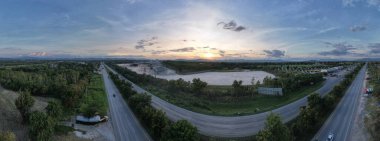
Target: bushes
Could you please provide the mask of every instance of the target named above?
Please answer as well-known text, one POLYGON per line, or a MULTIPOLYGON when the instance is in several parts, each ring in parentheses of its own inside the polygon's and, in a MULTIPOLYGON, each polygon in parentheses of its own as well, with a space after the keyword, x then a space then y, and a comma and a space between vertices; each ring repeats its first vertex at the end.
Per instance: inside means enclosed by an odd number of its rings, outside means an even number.
POLYGON ((29 118, 29 134, 31 138, 32 141, 49 141, 51 138, 54 132, 54 128, 56 124, 54 120, 51 117, 44 113, 42 112, 36 111, 32 113, 31 114, 29 118))
POLYGON ((15 100, 15 104, 20 113, 22 117, 23 122, 27 122, 28 121, 28 117, 31 111, 32 106, 33 106, 35 101, 31 95, 30 96, 30 92, 26 91, 27 92, 20 92, 20 96, 15 100))
POLYGON ((151 102, 151 96, 150 96, 146 94, 134 94, 136 95, 132 95, 128 100, 128 104, 132 107, 133 107, 132 109, 140 115, 146 107, 149 107, 151 102))
POLYGON ((259 141, 289 141, 293 140, 293 136, 292 136, 290 131, 286 125, 285 125, 281 122, 281 118, 276 114, 273 113, 269 114, 265 123, 265 126, 263 130, 259 131, 259 132, 256 136, 256 140, 259 141))
POLYGON ((199 138, 197 128, 193 127, 188 121, 184 120, 180 120, 178 121, 169 127, 168 131, 164 134, 163 141, 195 141, 199 140, 199 138))
POLYGON ((0 131, 0 141, 16 141, 16 137, 14 133, 9 131, 3 132, 0 131))

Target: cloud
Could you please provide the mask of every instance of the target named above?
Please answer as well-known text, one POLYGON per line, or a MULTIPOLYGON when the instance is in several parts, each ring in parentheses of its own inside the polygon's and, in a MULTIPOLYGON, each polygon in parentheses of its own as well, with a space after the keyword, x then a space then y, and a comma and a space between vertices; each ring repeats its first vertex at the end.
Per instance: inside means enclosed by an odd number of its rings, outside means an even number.
POLYGON ((338 27, 328 27, 330 28, 323 29, 318 32, 318 34, 322 34, 325 33, 339 29, 338 27))
POLYGON ((267 57, 273 57, 277 58, 285 56, 285 51, 277 50, 263 50, 264 54, 265 53, 267 57))
POLYGON ((225 55, 225 51, 221 50, 219 50, 219 55, 222 57, 226 56, 225 55))
POLYGON ((354 3, 361 1, 362 0, 342 0, 343 6, 348 7, 353 7, 356 5, 354 3))
POLYGON ((23 50, 23 49, 16 47, 3 47, 5 48, 0 48, 0 50, 9 51, 19 51, 23 50))
POLYGON ((158 43, 156 40, 158 39, 158 38, 154 36, 154 37, 149 38, 151 39, 145 39, 139 40, 135 46, 136 49, 145 49, 146 46, 152 46, 158 43))
POLYGON ((371 6, 375 6, 379 7, 380 5, 380 0, 367 0, 367 3, 371 6))
POLYGON ((350 31, 354 32, 358 32, 363 31, 367 29, 367 27, 359 25, 355 25, 355 26, 350 27, 350 31))
POLYGON ((132 4, 137 3, 135 2, 140 2, 142 0, 125 0, 127 3, 132 4))
POLYGON ((369 44, 368 47, 370 50, 370 52, 368 53, 373 54, 380 54, 380 43, 371 43, 373 44, 369 44))
POLYGON ((164 54, 168 52, 166 51, 159 51, 153 50, 152 49, 151 54, 155 55, 164 54))
POLYGON ((239 32, 247 29, 246 28, 246 27, 240 25, 238 26, 236 22, 232 20, 233 21, 231 21, 227 23, 223 22, 220 22, 216 25, 220 26, 218 25, 222 25, 223 29, 234 31, 239 32))
POLYGON ((327 46, 335 48, 336 49, 334 49, 330 51, 319 52, 318 54, 324 56, 338 56, 351 55, 356 54, 351 51, 356 49, 353 45, 349 44, 342 42, 344 43, 335 43, 325 42, 325 43, 327 46))
POLYGON ((170 50, 168 51, 175 52, 191 52, 197 50, 193 47, 187 47, 183 48, 170 50))
POLYGON ((380 9, 380 0, 342 0, 343 6, 348 7, 354 7, 356 6, 355 3, 361 2, 365 2, 369 5, 367 6, 372 6, 376 7, 380 9))
POLYGON ((26 56, 32 56, 39 57, 46 56, 49 54, 46 52, 34 52, 30 53, 26 56))

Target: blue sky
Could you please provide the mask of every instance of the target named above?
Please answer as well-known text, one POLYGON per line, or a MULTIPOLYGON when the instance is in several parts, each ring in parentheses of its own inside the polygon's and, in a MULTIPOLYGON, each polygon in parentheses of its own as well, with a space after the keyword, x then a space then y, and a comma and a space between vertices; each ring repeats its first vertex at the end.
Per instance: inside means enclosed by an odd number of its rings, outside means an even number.
POLYGON ((0 57, 37 56, 78 56, 87 57, 110 56, 141 57, 161 59, 199 59, 258 59, 297 58, 351 58, 380 57, 380 0, 228 0, 195 0, 191 1, 179 0, 58 0, 0 0, 0 57))

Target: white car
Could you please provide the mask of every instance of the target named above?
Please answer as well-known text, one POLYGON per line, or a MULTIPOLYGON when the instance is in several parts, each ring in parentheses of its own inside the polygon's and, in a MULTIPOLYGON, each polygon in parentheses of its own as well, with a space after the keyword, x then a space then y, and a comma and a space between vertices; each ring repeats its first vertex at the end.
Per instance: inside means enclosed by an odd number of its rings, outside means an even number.
POLYGON ((331 132, 328 136, 327 140, 325 141, 333 141, 334 139, 334 134, 332 133, 331 132))

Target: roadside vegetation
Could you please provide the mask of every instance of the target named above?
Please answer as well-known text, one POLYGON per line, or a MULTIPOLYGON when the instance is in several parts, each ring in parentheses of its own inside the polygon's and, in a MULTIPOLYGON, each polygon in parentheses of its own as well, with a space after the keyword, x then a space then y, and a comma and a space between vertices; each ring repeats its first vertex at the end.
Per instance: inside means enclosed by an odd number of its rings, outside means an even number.
POLYGON ((380 63, 371 62, 368 69, 369 75, 369 86, 373 88, 372 96, 368 99, 367 105, 367 109, 368 113, 365 118, 365 124, 366 128, 370 134, 373 141, 380 141, 380 114, 380 63))
POLYGON ((145 128, 154 140, 160 141, 198 141, 199 139, 197 128, 191 125, 188 121, 184 120, 180 120, 175 122, 171 122, 166 116, 164 112, 161 110, 154 109, 151 105, 151 96, 144 94, 137 94, 132 88, 131 84, 127 82, 120 79, 117 75, 110 72, 110 76, 113 81, 116 85, 120 92, 131 108, 134 113, 145 128))
POLYGON ((137 73, 119 66, 114 63, 106 63, 112 68, 126 78, 144 88, 155 95, 171 103, 192 111, 212 115, 234 116, 239 115, 245 115, 268 111, 287 104, 305 96, 310 94, 322 86, 324 80, 322 74, 318 73, 314 74, 298 73, 292 73, 278 72, 276 78, 267 77, 261 82, 252 78, 251 85, 242 85, 242 81, 235 81, 229 86, 211 86, 199 79, 195 79, 191 82, 182 79, 174 80, 168 80, 156 78, 152 76, 143 74, 137 74, 137 73), (270 87, 283 88, 284 96, 279 96, 259 95, 257 92, 258 87, 270 87))
POLYGON ((72 131, 71 127, 63 126, 59 124, 60 121, 68 119, 75 114, 82 114, 89 117, 91 116, 98 115, 105 116, 108 106, 102 80, 99 74, 95 73, 99 65, 100 64, 91 62, 92 63, 50 62, 45 63, 38 63, 38 65, 31 65, 25 66, 21 65, 17 67, 0 68, 0 83, 2 87, 15 91, 19 91, 20 95, 14 102, 22 117, 23 124, 29 129, 29 136, 32 141, 41 141, 50 140, 54 134, 65 134, 70 131, 72 131), (35 100, 32 96, 37 96, 50 98, 47 107, 43 110, 31 110, 35 100))
POLYGON ((301 108, 300 114, 292 121, 286 124, 286 126, 282 123, 279 116, 274 114, 270 114, 267 118, 266 127, 256 135, 256 140, 259 141, 277 140, 286 141, 294 141, 292 140, 301 141, 307 141, 311 140, 316 133, 324 123, 339 102, 342 97, 344 96, 345 92, 354 80, 356 76, 363 66, 361 65, 355 68, 352 72, 346 75, 344 80, 338 85, 326 96, 322 97, 318 94, 313 94, 308 97, 308 105, 301 108))
POLYGON ((13 132, 7 131, 3 131, 5 132, 0 131, 0 141, 16 141, 16 136, 13 132))

